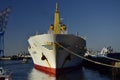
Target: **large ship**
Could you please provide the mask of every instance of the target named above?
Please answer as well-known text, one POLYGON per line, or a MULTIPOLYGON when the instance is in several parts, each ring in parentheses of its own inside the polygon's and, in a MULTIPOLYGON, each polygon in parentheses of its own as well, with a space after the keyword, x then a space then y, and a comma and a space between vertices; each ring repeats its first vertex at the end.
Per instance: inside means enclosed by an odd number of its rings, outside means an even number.
POLYGON ((70 51, 73 52, 78 55, 83 56, 86 51, 86 40, 82 37, 77 35, 69 34, 68 35, 67 29, 65 24, 64 24, 60 21, 60 17, 58 7, 58 3, 56 3, 56 8, 54 16, 54 24, 51 24, 47 34, 37 34, 33 36, 31 36, 28 40, 30 46, 29 46, 28 50, 32 58, 34 63, 34 67, 39 70, 47 73, 56 75, 58 72, 58 74, 64 72, 68 71, 72 69, 73 69, 81 64, 82 60, 76 56, 71 54, 70 51), (69 52, 65 50, 65 49, 69 50, 69 52), (61 47, 62 46, 64 47, 61 47))

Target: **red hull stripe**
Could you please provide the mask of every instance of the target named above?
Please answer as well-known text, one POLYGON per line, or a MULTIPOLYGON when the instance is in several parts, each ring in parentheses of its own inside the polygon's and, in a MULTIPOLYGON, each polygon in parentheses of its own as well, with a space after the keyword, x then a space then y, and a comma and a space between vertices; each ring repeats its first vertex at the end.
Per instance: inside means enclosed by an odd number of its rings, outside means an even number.
POLYGON ((38 65, 34 64, 34 66, 36 69, 46 73, 47 74, 54 76, 55 76, 65 73, 76 70, 82 67, 80 67, 81 65, 76 66, 67 68, 62 68, 58 69, 45 67, 38 65))
POLYGON ((56 69, 52 68, 45 67, 41 66, 35 64, 34 67, 38 70, 45 72, 45 73, 49 74, 53 75, 51 74, 56 75, 56 69))

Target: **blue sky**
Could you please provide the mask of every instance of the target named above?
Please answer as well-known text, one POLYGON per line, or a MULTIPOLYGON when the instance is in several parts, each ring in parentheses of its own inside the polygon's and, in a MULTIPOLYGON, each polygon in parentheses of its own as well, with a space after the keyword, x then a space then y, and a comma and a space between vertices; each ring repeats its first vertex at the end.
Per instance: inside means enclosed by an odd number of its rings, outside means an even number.
MULTIPOLYGON (((58 0, 59 4, 60 15, 63 19, 63 23, 64 23, 67 25, 68 31, 70 34, 74 34, 78 31, 81 36, 85 36, 86 38, 87 44, 87 48, 89 48, 95 50, 101 50, 103 47, 112 46, 115 51, 120 51, 120 0, 58 0)), ((6 7, 11 6, 12 8, 9 18, 9 19, 5 35, 5 53, 10 55, 13 54, 17 54, 21 51, 27 51, 28 44, 27 39, 28 41, 29 36, 33 35, 37 32, 39 32, 41 34, 45 33, 48 31, 49 25, 53 23, 53 19, 55 8, 55 6, 56 0, 0 0, 0 11, 6 8, 6 7)))

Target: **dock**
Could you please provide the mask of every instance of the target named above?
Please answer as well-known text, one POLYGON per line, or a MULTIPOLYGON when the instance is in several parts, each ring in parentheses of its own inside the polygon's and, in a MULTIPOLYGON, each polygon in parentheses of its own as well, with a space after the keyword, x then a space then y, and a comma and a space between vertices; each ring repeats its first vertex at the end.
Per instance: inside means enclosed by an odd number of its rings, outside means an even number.
MULTIPOLYGON (((85 68, 88 68, 99 71, 105 74, 110 75, 113 77, 114 75, 114 78, 118 77, 117 78, 119 77, 120 79, 119 73, 120 75, 120 61, 114 60, 108 59, 110 58, 102 57, 96 57, 90 56, 86 56, 87 59, 94 61, 94 62, 89 61, 84 59, 82 63, 85 68)), ((115 80, 117 79, 113 79, 115 80)))

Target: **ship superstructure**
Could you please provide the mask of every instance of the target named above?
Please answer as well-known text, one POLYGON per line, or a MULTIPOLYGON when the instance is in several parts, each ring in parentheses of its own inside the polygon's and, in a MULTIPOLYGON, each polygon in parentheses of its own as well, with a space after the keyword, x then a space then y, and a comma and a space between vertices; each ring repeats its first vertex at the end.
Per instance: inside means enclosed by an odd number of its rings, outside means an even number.
POLYGON ((56 3, 56 8, 54 16, 54 24, 50 25, 50 27, 48 33, 44 34, 37 35, 31 36, 28 40, 28 41, 30 45, 28 49, 30 53, 34 63, 34 67, 39 70, 43 71, 47 73, 54 74, 61 73, 70 69, 71 68, 78 66, 79 66, 82 61, 83 60, 71 54, 62 48, 58 45, 55 43, 58 43, 63 46, 69 50, 74 52, 79 55, 83 56, 86 51, 85 49, 86 47, 86 40, 83 38, 82 37, 67 33, 67 29, 65 24, 61 24, 60 19, 60 17, 58 7, 58 3, 56 3))

